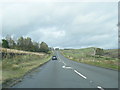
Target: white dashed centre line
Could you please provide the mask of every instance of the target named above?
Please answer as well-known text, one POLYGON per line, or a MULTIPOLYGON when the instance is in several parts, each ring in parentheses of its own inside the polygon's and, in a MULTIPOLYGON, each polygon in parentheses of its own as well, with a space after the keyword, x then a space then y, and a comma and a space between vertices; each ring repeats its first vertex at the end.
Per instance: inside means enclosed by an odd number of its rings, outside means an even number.
POLYGON ((68 69, 72 69, 72 67, 70 67, 62 66, 62 68, 68 69))
POLYGON ((72 69, 72 67, 64 67, 67 69, 72 69))
POLYGON ((65 65, 67 64, 65 63, 58 57, 60 61, 61 62, 65 65))
POLYGON ((102 87, 98 86, 97 87, 98 89, 103 90, 104 90, 102 87))
POLYGON ((73 71, 85 79, 87 79, 87 77, 86 77, 80 73, 76 70, 73 71))
POLYGON ((65 68, 65 66, 62 66, 62 68, 65 68))
MULTIPOLYGON (((75 70, 71 67, 66 67, 66 63, 63 62, 65 61, 62 61, 58 56, 59 59, 60 61, 58 62, 61 62, 65 65, 61 67, 67 69, 73 69, 76 74, 77 72, 77 74, 85 79, 87 79, 87 77, 83 75, 76 70, 75 70)), ((104 90, 101 86, 97 86, 98 89, 103 90, 104 90)), ((93 81, 90 81, 91 84, 93 81)), ((58 54, 57 52, 57 57, 58 55, 58 54)))
POLYGON ((65 65, 67 64, 63 62, 64 66, 65 65))

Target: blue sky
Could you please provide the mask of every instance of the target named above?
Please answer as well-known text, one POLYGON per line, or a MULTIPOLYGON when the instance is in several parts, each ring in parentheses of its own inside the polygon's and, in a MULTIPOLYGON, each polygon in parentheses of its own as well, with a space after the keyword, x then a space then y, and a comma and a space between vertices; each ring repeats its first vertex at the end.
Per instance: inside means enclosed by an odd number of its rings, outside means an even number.
POLYGON ((0 36, 0 37, 4 37, 8 34, 15 38, 15 39, 21 36, 27 37, 27 36, 32 38, 33 40, 38 42, 45 41, 48 45, 53 47, 68 48, 78 48, 95 47, 106 48, 104 49, 111 48, 117 48, 118 46, 118 30, 117 26, 118 20, 118 3, 116 2, 47 2, 49 3, 42 2, 40 3, 11 3, 3 4, 2 7, 3 16, 2 19, 2 36, 0 36))

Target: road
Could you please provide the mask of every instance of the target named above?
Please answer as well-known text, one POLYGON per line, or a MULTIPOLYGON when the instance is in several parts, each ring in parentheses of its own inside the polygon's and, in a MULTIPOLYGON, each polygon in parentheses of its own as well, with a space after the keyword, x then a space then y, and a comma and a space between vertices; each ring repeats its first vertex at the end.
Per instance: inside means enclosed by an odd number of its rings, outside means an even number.
POLYGON ((61 55, 59 51, 55 51, 55 53, 58 58, 58 60, 51 60, 46 64, 40 67, 33 72, 32 72, 28 75, 26 75, 22 81, 11 88, 97 88, 101 90, 104 90, 104 88, 118 88, 118 72, 116 71, 103 68, 98 67, 85 64, 78 63, 70 60, 61 55))

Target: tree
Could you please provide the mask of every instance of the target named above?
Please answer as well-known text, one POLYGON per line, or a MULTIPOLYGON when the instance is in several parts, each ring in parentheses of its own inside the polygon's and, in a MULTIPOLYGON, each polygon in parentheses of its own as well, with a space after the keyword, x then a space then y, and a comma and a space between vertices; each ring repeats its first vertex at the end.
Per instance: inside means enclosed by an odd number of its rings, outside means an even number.
POLYGON ((50 50, 48 46, 45 42, 43 42, 40 44, 37 42, 31 41, 33 40, 29 37, 26 38, 22 37, 18 38, 18 40, 16 41, 12 40, 14 39, 10 37, 12 36, 8 35, 7 34, 6 39, 3 39, 1 45, 2 43, 2 47, 6 48, 10 48, 15 49, 28 51, 39 52, 43 52, 48 53, 49 49, 50 50))
POLYGON ((33 42, 33 51, 39 52, 40 51, 39 48, 39 43, 35 42, 33 42))
POLYGON ((19 48, 19 49, 29 51, 34 51, 34 46, 32 41, 30 37, 25 38, 21 37, 20 37, 17 42, 17 44, 19 48))
POLYGON ((20 49, 24 50, 24 44, 25 46, 24 42, 24 38, 22 37, 20 37, 17 41, 17 45, 18 49, 20 49))
POLYGON ((95 55, 99 55, 99 56, 103 55, 104 51, 104 50, 100 48, 96 48, 95 51, 95 55))
POLYGON ((47 53, 49 50, 48 46, 45 42, 41 42, 40 47, 40 51, 43 52, 47 53))
POLYGON ((59 50, 59 48, 55 48, 55 50, 59 50))
POLYGON ((7 40, 3 39, 2 40, 2 47, 5 48, 9 48, 9 44, 7 40))
POLYGON ((34 47, 30 37, 28 37, 24 39, 24 46, 27 51, 33 51, 33 47, 34 47))
POLYGON ((6 40, 7 40, 9 44, 9 48, 15 48, 16 43, 15 42, 11 37, 12 36, 8 35, 6 36, 6 40))
POLYGON ((53 47, 49 47, 50 52, 51 51, 55 49, 53 47))

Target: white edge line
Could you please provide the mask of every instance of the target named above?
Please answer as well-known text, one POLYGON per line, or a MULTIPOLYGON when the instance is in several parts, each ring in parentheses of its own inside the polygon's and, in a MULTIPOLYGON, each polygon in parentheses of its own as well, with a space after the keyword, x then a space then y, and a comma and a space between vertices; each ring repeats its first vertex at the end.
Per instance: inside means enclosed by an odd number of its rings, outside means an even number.
POLYGON ((87 77, 86 77, 80 73, 76 70, 73 71, 85 79, 87 79, 87 77))

